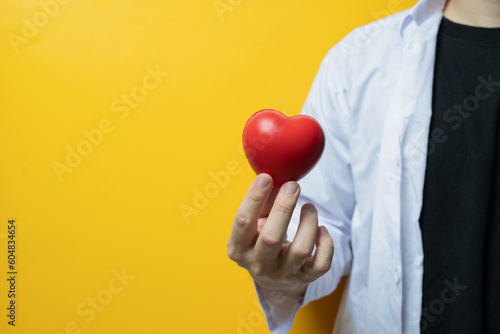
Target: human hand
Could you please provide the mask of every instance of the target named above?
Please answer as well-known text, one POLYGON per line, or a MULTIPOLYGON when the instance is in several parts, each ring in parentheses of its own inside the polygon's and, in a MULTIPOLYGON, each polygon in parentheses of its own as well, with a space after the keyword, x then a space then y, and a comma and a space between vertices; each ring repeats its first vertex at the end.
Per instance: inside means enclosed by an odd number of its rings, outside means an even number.
POLYGON ((229 258, 248 271, 257 284, 265 288, 284 292, 291 295, 303 296, 309 283, 323 275, 330 269, 334 252, 333 242, 325 226, 318 226, 317 210, 312 203, 304 204, 301 209, 299 225, 295 238, 291 243, 286 240, 286 232, 300 192, 298 183, 291 181, 286 183, 278 190, 272 189, 272 178, 267 174, 259 174, 250 187, 235 216, 227 246, 227 250, 229 258), (316 244, 316 253, 312 254, 316 244))

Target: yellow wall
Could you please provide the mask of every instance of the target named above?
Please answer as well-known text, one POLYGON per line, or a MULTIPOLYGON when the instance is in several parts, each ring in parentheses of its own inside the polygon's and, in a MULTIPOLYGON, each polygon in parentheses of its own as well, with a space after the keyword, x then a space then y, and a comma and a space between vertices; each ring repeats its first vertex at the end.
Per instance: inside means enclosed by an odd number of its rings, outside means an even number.
MULTIPOLYGON (((320 63, 327 50, 352 29, 396 9, 409 8, 416 0, 308 1, 222 0, 191 1, 171 0, 0 0, 0 305, 1 333, 190 333, 268 333, 249 275, 226 257, 226 244, 235 211, 254 176, 241 151, 241 133, 246 119, 259 109, 274 108, 291 115, 298 114, 320 63), (16 219, 16 328, 7 325, 8 289, 7 220, 16 219), (211 177, 225 171, 231 174, 227 182, 215 187, 211 177), (208 191, 211 197, 203 201, 196 193, 208 191), (240 322, 250 323, 245 332, 240 322), (191 209, 189 217, 180 213, 191 209)), ((292 333, 330 333, 339 293, 311 304, 299 313, 292 333)))

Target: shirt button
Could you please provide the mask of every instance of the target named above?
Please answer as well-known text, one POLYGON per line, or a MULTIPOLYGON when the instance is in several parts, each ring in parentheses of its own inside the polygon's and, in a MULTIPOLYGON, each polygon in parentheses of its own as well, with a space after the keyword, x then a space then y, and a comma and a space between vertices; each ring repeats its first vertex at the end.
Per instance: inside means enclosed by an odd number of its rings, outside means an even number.
POLYGON ((395 268, 395 277, 394 275, 395 283, 398 285, 400 283, 401 279, 401 266, 397 265, 395 268))
POLYGON ((398 168, 401 166, 401 159, 399 156, 396 160, 396 164, 398 168))

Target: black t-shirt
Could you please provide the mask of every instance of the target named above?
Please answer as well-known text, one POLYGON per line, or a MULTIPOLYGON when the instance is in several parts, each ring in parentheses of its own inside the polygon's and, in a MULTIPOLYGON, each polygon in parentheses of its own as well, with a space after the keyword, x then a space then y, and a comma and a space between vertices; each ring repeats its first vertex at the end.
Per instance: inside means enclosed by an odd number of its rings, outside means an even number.
POLYGON ((420 220, 423 241, 424 265, 421 333, 457 334, 500 333, 500 74, 500 28, 480 28, 458 24, 443 18, 438 34, 434 78, 432 112, 422 208, 420 220))

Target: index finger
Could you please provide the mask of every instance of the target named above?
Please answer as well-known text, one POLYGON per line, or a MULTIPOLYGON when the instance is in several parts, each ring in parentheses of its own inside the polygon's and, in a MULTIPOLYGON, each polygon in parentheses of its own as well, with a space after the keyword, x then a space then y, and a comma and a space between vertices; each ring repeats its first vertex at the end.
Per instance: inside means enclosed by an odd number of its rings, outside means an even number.
POLYGON ((259 217, 268 197, 272 187, 272 179, 270 175, 262 173, 258 175, 250 187, 245 197, 239 207, 236 213, 228 243, 228 244, 239 249, 247 249, 252 243, 257 231, 257 224, 259 217))

